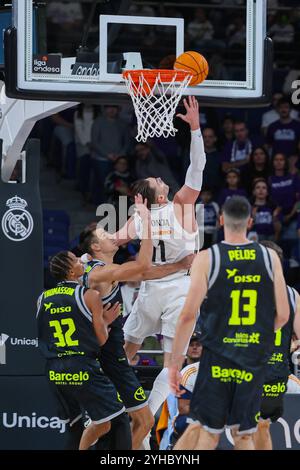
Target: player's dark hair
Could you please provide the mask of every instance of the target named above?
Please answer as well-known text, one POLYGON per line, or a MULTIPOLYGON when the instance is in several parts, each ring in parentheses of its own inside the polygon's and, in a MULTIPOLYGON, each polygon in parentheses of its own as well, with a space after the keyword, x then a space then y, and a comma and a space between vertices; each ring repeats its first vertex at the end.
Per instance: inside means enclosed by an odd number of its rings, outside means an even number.
POLYGON ((51 275, 58 281, 63 281, 67 279, 68 275, 69 272, 72 267, 72 259, 71 259, 68 251, 61 251, 52 257, 49 264, 50 270, 51 275))
POLYGON ((80 233, 79 240, 79 244, 80 250, 82 254, 87 253, 91 255, 92 255, 92 251, 91 246, 93 242, 98 241, 98 240, 94 233, 97 227, 97 223, 95 222, 89 225, 80 233))
POLYGON ((268 240, 263 240, 259 242, 259 243, 267 248, 269 248, 275 251, 280 259, 281 262, 283 262, 283 251, 280 246, 278 246, 275 242, 268 240))
POLYGON ((140 193, 143 199, 147 198, 147 205, 148 209, 150 209, 152 204, 153 206, 156 202, 156 194, 155 189, 151 187, 149 181, 146 179, 141 179, 137 181, 132 185, 132 195, 134 196, 140 193))
POLYGON ((240 233, 244 232, 247 228, 247 224, 250 217, 251 211, 251 207, 248 201, 245 197, 239 196, 233 196, 225 202, 222 208, 222 211, 224 215, 224 224, 230 231, 240 233))

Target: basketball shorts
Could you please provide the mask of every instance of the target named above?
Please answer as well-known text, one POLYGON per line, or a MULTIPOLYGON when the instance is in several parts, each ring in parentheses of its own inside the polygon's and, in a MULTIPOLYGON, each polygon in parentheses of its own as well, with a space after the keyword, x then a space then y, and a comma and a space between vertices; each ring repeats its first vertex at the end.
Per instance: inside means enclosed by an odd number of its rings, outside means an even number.
POLYGON ((102 369, 105 374, 111 381, 117 390, 119 398, 126 407, 126 411, 130 412, 135 411, 147 405, 147 398, 144 390, 136 376, 133 368, 129 364, 124 349, 124 336, 122 324, 122 318, 118 317, 111 325, 111 328, 108 339, 101 349, 99 357, 99 361, 102 369))
POLYGON ((256 431, 257 424, 259 417, 262 395, 262 391, 265 375, 265 367, 253 370, 248 368, 244 368, 232 361, 209 350, 204 347, 201 357, 201 361, 190 406, 189 422, 199 422, 207 431, 217 434, 222 433, 225 427, 234 428, 238 428, 238 434, 252 433, 256 431))
POLYGON ((284 406, 283 400, 287 389, 287 385, 288 377, 284 378, 278 378, 278 380, 274 380, 263 384, 263 392, 260 413, 260 417, 263 419, 269 419, 273 422, 277 421, 283 414, 284 406))
POLYGON ((115 388, 108 378, 101 372, 99 363, 96 359, 79 357, 73 358, 54 359, 47 361, 46 371, 46 375, 51 385, 55 386, 61 407, 60 417, 64 420, 74 420, 80 409, 82 413, 87 412, 92 421, 98 424, 109 421, 125 411, 124 406, 118 398, 115 388))
POLYGON ((146 337, 156 334, 160 334, 166 337, 173 339, 175 335, 176 324, 186 299, 190 284, 190 277, 187 275, 180 275, 179 277, 170 280, 150 281, 146 281, 142 282, 140 290, 131 312, 124 326, 125 339, 137 344, 141 344, 146 337))

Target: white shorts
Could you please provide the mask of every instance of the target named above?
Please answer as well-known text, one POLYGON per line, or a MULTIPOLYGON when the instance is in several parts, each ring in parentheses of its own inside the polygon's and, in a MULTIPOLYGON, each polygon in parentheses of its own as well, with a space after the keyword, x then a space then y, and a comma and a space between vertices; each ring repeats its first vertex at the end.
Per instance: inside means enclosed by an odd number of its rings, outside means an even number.
POLYGON ((177 320, 181 312, 186 299, 190 284, 190 277, 185 274, 175 279, 155 281, 146 281, 142 282, 140 290, 131 312, 124 326, 124 330, 125 340, 141 345, 145 338, 155 334, 160 334, 166 337, 173 339, 175 334, 177 320))

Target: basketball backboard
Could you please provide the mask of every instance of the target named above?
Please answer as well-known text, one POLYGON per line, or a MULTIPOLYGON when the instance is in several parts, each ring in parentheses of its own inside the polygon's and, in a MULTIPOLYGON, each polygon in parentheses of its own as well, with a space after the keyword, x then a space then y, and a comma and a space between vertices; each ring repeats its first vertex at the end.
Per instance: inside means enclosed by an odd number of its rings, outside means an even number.
POLYGON ((198 96, 202 104, 235 106, 258 105, 268 101, 271 90, 271 77, 272 45, 266 36, 266 0, 244 0, 234 1, 212 0, 206 3, 198 0, 172 2, 156 0, 75 0, 64 2, 45 0, 41 3, 30 0, 13 0, 13 26, 5 35, 5 47, 6 59, 5 66, 7 95, 15 98, 72 101, 117 102, 128 99, 121 71, 130 68, 172 68, 176 56, 187 50, 196 50, 207 58, 210 68, 210 74, 202 84, 189 87, 185 93, 198 96), (46 28, 37 30, 36 9, 43 11, 38 17, 44 17, 46 28), (42 34, 45 40, 33 41, 34 37, 42 34))

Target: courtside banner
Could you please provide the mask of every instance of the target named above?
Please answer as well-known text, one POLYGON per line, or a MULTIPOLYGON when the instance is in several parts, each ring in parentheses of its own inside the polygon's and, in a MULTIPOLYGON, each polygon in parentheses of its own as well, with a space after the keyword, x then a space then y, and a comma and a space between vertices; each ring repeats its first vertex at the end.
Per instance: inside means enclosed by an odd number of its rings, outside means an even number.
POLYGON ((67 424, 58 417, 58 413, 59 405, 56 400, 55 395, 49 387, 47 380, 44 376, 25 376, 23 377, 0 377, 0 388, 1 392, 0 409, 0 450, 63 450, 66 446, 66 441, 68 434, 67 424))
MULTIPOLYGON (((59 405, 53 392, 49 387, 47 380, 44 376, 28 376, 24 377, 0 377, 1 400, 0 405, 0 450, 67 450, 71 436, 66 423, 59 418, 59 405)), ((271 433, 275 450, 300 450, 300 395, 286 395, 285 402, 285 413, 279 422, 271 425, 271 433)), ((226 450, 232 448, 227 433, 221 437, 220 450, 226 450)), ((116 452, 112 450, 110 454, 115 458, 106 461, 107 464, 117 463, 114 455, 121 455, 122 451, 116 452)), ((154 455, 165 455, 165 452, 154 452, 154 455)), ((103 455, 98 451, 89 451, 93 454, 103 455)), ((107 452, 104 451, 103 456, 107 456, 107 452)), ((169 451, 170 456, 173 451, 169 451)))
MULTIPOLYGON (((271 431, 273 446, 273 450, 300 450, 300 394, 286 394, 284 400, 284 415, 275 423, 271 423, 271 431)), ((226 430, 226 433, 223 433, 220 443, 219 449, 233 449, 233 442, 229 430, 226 430)))
POLYGON ((22 183, 21 175, 15 175, 16 180, 5 184, 0 177, 0 261, 1 265, 0 274, 0 289, 1 297, 0 320, 0 375, 25 374, 43 374, 43 361, 38 349, 36 318, 36 302, 38 297, 43 289, 43 252, 42 213, 39 188, 39 167, 40 153, 38 140, 30 140, 26 147, 26 182, 22 183))

